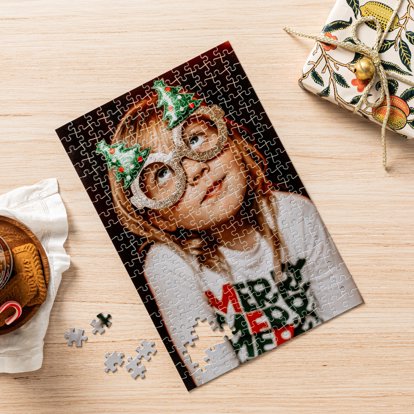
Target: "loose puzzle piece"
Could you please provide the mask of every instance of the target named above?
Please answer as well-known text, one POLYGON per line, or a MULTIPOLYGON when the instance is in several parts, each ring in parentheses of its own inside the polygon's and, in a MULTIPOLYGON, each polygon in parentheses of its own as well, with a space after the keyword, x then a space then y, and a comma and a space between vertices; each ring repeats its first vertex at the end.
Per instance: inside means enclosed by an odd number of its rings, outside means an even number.
POLYGON ((145 378, 145 374, 146 370, 145 366, 141 363, 141 359, 137 357, 133 358, 131 357, 129 358, 128 359, 128 364, 126 364, 126 370, 131 373, 130 374, 133 379, 135 379, 139 376, 143 379, 145 378))
POLYGON ((155 347, 155 342, 151 342, 145 340, 141 342, 141 346, 140 346, 136 348, 137 355, 136 359, 137 357, 139 360, 143 358, 147 360, 148 361, 150 360, 152 355, 155 355, 157 351, 155 347))
MULTIPOLYGON (((122 261, 151 317, 182 379, 189 390, 271 350, 364 302, 354 282, 230 44, 226 42, 59 128, 57 132, 122 261), (207 331, 200 336, 198 331, 203 320, 207 322, 207 331)), ((136 356, 128 360, 127 368, 135 378, 146 373, 142 360, 149 360, 156 351, 152 343, 142 343, 136 356)), ((94 333, 105 330, 98 317, 93 323, 94 333)), ((284 98, 270 87, 269 94, 277 101, 284 98)), ((116 368, 116 354, 109 354, 110 368, 116 368)))
POLYGON ((64 337, 67 341, 68 346, 73 346, 73 343, 75 343, 77 348, 78 347, 82 347, 83 346, 83 342, 88 340, 88 337, 84 335, 84 329, 79 329, 73 328, 66 332, 65 331, 64 337))
POLYGON ((109 328, 112 324, 111 320, 111 316, 112 315, 99 313, 96 320, 95 318, 90 324, 93 328, 92 332, 94 335, 98 333, 102 335, 105 331, 105 327, 109 328))
POLYGON ((113 372, 113 373, 117 371, 117 366, 121 366, 124 362, 123 357, 124 359, 124 355, 123 353, 119 353, 115 351, 115 352, 105 354, 105 363, 104 361, 105 368, 105 372, 108 373, 109 371, 113 372))

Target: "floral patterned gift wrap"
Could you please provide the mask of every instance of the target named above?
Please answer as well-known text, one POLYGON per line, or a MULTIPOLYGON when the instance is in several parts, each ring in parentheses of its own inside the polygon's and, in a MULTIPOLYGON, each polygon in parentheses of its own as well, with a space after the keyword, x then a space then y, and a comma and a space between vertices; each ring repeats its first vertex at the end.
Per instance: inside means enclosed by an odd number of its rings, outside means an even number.
MULTIPOLYGON (((412 61, 412 54, 414 50, 414 0, 404 0, 401 5, 392 23, 379 52, 383 66, 387 73, 389 90, 391 98, 391 110, 387 125, 391 129, 408 138, 414 138, 414 88, 399 80, 393 79, 392 73, 400 74, 413 82, 412 61)), ((353 111, 369 81, 358 79, 354 72, 354 66, 363 56, 358 53, 354 53, 338 46, 317 42, 304 66, 303 73, 299 81, 302 87, 345 108, 353 111)), ((392 1, 337 0, 322 31, 324 35, 336 40, 355 43, 351 36, 351 31, 350 27, 355 20, 365 16, 372 16, 376 18, 384 32, 397 3, 392 1)), ((361 41, 368 46, 374 46, 377 34, 374 25, 369 22, 360 26, 358 30, 358 36, 361 41)), ((363 105, 358 113, 375 122, 382 123, 386 112, 385 98, 383 104, 376 108, 372 109, 363 105)), ((380 85, 379 80, 369 93, 369 100, 373 102, 380 96, 379 91, 380 85)))

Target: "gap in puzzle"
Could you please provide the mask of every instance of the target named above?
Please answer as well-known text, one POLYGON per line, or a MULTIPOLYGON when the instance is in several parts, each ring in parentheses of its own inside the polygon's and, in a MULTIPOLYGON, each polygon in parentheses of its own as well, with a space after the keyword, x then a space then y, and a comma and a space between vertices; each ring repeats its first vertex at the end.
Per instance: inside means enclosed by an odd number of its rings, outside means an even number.
POLYGON ((262 106, 230 44, 226 42, 170 71, 61 127, 57 132, 107 231, 188 390, 203 384, 362 303, 362 299, 355 284, 262 106), (191 347, 198 341, 196 332, 202 327, 202 332, 211 332, 212 344, 206 346, 203 360, 195 359, 191 347))

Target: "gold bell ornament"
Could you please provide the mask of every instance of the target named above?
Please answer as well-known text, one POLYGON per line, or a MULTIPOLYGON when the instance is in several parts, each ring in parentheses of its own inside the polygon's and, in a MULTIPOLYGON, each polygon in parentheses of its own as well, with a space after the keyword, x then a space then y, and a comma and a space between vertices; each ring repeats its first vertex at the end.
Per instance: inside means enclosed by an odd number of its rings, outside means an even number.
POLYGON ((375 67, 371 59, 367 57, 363 57, 354 65, 353 65, 352 69, 356 76, 358 80, 370 80, 374 77, 375 73, 375 67))

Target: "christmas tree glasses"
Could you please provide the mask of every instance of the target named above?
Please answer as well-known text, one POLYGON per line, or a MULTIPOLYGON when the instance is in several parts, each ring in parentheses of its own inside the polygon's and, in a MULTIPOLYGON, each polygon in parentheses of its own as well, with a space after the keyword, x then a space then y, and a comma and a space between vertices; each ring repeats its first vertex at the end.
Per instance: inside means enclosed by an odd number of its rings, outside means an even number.
POLYGON ((136 208, 141 209, 145 207, 153 209, 163 209, 172 206, 178 202, 184 193, 186 188, 187 178, 182 165, 182 159, 187 158, 202 162, 212 159, 221 152, 227 139, 228 134, 223 111, 217 104, 210 106, 200 106, 188 119, 172 129, 172 134, 174 150, 168 154, 159 152, 149 154, 144 166, 132 184, 131 189, 133 196, 130 201, 136 208))

